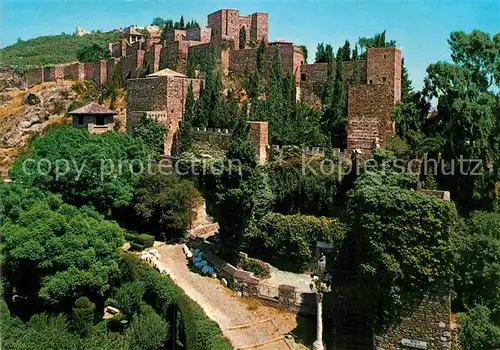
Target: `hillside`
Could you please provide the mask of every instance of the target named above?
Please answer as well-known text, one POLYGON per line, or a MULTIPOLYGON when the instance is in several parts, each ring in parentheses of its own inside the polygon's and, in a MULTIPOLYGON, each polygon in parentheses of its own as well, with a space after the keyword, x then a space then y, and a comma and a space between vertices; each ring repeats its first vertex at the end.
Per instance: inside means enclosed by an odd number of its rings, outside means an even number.
POLYGON ((113 42, 119 40, 119 33, 111 32, 95 33, 89 34, 79 37, 75 35, 64 35, 44 36, 20 42, 0 50, 0 66, 18 66, 22 67, 29 66, 39 66, 64 63, 76 61, 76 51, 79 47, 90 45, 96 43, 101 46, 106 46, 109 42, 113 42))
MULTIPOLYGON (((75 82, 63 81, 58 83, 52 82, 43 83, 26 90, 13 87, 0 93, 0 179, 7 177, 8 170, 17 157, 25 153, 33 136, 42 134, 53 126, 60 124, 69 124, 72 120, 65 115, 73 102, 86 103, 84 93, 77 93, 73 87, 75 82), (36 102, 31 104, 27 103, 27 99, 31 94, 36 102)), ((124 132, 125 118, 125 94, 121 89, 118 94, 114 109, 118 114, 115 118, 115 123, 120 130, 124 132)), ((6 72, 0 75, 0 80, 10 80, 6 72)), ((110 100, 106 99, 103 103, 109 107, 110 100)))

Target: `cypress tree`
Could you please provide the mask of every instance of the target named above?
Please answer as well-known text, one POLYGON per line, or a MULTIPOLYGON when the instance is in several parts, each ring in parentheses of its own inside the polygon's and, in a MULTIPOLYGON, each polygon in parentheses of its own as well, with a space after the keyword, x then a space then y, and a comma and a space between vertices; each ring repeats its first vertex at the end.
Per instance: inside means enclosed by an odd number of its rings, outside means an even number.
POLYGON ((246 45, 246 29, 243 25, 240 29, 239 34, 239 49, 244 49, 246 45))
POLYGON ((350 44, 348 40, 346 40, 343 47, 342 48, 342 61, 349 61, 351 57, 351 55, 350 44))
POLYGON ((197 47, 194 47, 188 50, 186 73, 186 75, 190 78, 195 78, 196 72, 196 68, 198 64, 198 51, 197 47))
POLYGON ((192 149, 193 140, 193 136, 192 123, 194 118, 195 104, 194 95, 193 90, 192 83, 190 83, 187 93, 185 107, 185 112, 184 119, 181 125, 180 132, 180 152, 186 152, 192 149))
POLYGON ((352 51, 352 58, 353 62, 354 60, 358 60, 359 55, 358 52, 358 46, 357 43, 352 51))
POLYGON ((179 21, 180 28, 181 30, 185 29, 185 24, 183 16, 181 14, 180 23, 179 21))
POLYGON ((343 53, 343 48, 339 48, 337 53, 334 80, 331 76, 333 70, 332 66, 330 70, 330 77, 327 83, 329 84, 326 88, 324 95, 324 105, 323 126, 326 134, 332 145, 336 145, 343 149, 345 145, 346 123, 346 112, 347 106, 345 92, 345 85, 343 79, 342 63, 343 53), (332 79, 333 81, 333 89, 332 86, 332 79))
POLYGON ((86 337, 89 336, 92 330, 94 318, 95 304, 90 301, 87 297, 79 297, 75 302, 72 309, 72 322, 76 332, 82 336, 86 337))
POLYGON ((258 49, 257 47, 256 58, 257 56, 256 69, 257 71, 262 77, 263 71, 264 54, 265 50, 265 43, 263 39, 262 39, 259 44, 258 49))

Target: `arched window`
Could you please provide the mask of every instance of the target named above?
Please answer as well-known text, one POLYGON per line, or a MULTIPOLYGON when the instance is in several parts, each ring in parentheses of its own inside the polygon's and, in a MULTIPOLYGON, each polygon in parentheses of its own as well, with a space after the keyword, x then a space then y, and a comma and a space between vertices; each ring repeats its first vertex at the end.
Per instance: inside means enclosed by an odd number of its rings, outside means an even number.
POLYGON ((306 75, 307 74, 303 73, 301 75, 301 81, 306 81, 306 75))

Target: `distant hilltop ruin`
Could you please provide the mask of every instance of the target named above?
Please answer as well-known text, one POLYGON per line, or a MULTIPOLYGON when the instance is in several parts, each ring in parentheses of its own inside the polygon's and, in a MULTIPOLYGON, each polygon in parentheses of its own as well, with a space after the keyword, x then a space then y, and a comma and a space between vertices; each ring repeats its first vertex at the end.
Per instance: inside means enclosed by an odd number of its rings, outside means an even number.
MULTIPOLYGON (((239 10, 223 9, 208 15, 208 26, 183 30, 173 29, 160 38, 159 31, 150 31, 148 36, 131 26, 122 32, 123 38, 118 42, 109 44, 111 59, 88 63, 78 63, 30 69, 25 74, 25 82, 29 86, 46 81, 92 79, 105 86, 117 69, 127 83, 128 99, 127 119, 135 120, 139 112, 153 115, 162 114, 162 122, 169 126, 176 125, 183 119, 183 104, 187 87, 192 80, 196 97, 199 93, 200 80, 186 77, 188 56, 192 50, 196 50, 196 55, 202 60, 209 50, 213 50, 224 81, 231 81, 233 86, 241 88, 246 74, 256 69, 257 47, 262 40, 265 45, 263 59, 265 77, 275 49, 280 54, 284 75, 291 73, 295 79, 299 98, 310 102, 319 101, 327 75, 328 63, 305 64, 302 50, 291 42, 280 41, 268 42, 268 14, 260 12, 241 17, 239 10), (142 78, 139 73, 145 69, 153 76, 142 78), (153 73, 168 70, 168 74, 158 76, 153 73)), ((348 89, 348 127, 347 144, 348 150, 355 150, 363 154, 370 154, 375 144, 383 144, 395 133, 390 115, 393 108, 401 99, 401 51, 396 48, 367 48, 366 60, 343 61, 343 75, 347 82, 356 74, 358 84, 349 84, 348 89)))

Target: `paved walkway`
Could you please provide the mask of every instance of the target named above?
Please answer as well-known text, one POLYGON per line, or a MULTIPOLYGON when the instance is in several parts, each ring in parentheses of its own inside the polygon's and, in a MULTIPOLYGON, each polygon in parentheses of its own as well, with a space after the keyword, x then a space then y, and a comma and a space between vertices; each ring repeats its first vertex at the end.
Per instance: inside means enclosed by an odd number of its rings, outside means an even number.
POLYGON ((163 245, 156 247, 161 255, 160 266, 168 268, 172 272, 173 280, 189 297, 197 302, 204 310, 208 317, 218 323, 225 335, 236 349, 308 349, 300 344, 294 344, 289 340, 282 339, 284 336, 296 327, 296 315, 292 313, 270 307, 265 306, 255 299, 237 296, 234 292, 221 285, 218 279, 203 276, 188 269, 188 263, 183 253, 181 245, 163 245), (255 346, 269 341, 273 341, 265 345, 255 346), (276 341, 272 339, 281 339, 276 341))

